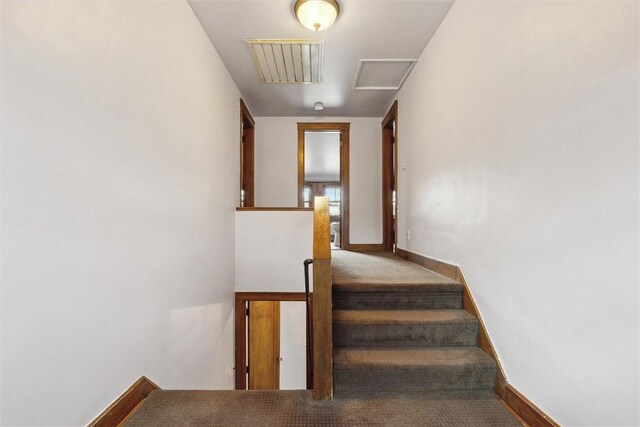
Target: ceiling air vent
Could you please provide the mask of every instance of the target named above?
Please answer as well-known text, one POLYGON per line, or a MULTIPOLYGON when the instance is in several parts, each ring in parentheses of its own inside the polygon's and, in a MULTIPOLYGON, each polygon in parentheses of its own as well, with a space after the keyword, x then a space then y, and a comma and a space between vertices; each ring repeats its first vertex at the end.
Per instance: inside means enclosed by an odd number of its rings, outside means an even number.
POLYGON ((246 39, 255 64, 262 80, 267 83, 292 83, 305 84, 322 82, 324 57, 324 40, 272 39, 246 39))
POLYGON ((399 90, 411 72, 418 60, 416 59, 361 59, 358 66, 353 86, 353 90, 399 90))

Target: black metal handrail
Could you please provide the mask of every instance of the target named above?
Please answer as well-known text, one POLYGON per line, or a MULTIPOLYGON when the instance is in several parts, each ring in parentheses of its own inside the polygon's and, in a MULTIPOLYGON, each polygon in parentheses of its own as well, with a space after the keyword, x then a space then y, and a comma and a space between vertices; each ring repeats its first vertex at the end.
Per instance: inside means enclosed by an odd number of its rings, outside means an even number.
POLYGON ((311 314, 310 286, 309 281, 309 265, 313 263, 313 259, 307 259, 303 262, 304 268, 306 303, 306 326, 307 358, 306 362, 307 370, 307 389, 313 389, 313 334, 311 314))

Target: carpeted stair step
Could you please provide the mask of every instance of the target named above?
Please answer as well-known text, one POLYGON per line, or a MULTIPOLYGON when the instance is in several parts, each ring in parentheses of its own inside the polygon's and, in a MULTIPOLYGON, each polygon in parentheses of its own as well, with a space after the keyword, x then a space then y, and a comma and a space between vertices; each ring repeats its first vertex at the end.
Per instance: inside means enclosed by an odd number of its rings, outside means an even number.
POLYGON ((384 393, 404 393, 432 391, 491 391, 494 386, 496 367, 494 362, 488 355, 478 348, 472 347, 462 348, 334 348, 334 393, 341 398, 373 391, 384 393))
POLYGON ((462 309, 462 285, 457 284, 425 285, 415 285, 398 287, 394 286, 376 286, 366 285, 349 286, 333 284, 333 308, 340 310, 403 310, 426 309, 462 309))
POLYGON ((333 310, 333 347, 450 347, 477 346, 478 321, 465 310, 448 310, 333 310))

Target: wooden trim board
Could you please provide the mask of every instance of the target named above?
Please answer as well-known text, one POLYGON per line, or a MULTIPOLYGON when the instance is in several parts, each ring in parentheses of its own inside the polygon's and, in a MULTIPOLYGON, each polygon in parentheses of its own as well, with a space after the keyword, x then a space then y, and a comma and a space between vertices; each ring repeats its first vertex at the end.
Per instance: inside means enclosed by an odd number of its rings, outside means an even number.
POLYGON ((424 267, 439 274, 454 280, 458 280, 458 268, 456 266, 439 261, 414 253, 401 248, 396 248, 396 255, 401 258, 424 267))
POLYGON ((161 389, 144 375, 135 382, 101 413, 87 425, 90 427, 111 427, 119 425, 126 419, 138 408, 141 403, 152 391, 161 389))
POLYGON ((398 109, 398 102, 399 101, 395 100, 394 101, 387 112, 381 123, 382 127, 387 127, 391 124, 389 123, 396 118, 398 109))
POLYGON ((507 384, 505 390, 505 403, 529 425, 533 427, 560 427, 560 425, 543 411, 534 404, 514 387, 510 384, 507 384))
POLYGON ((348 246, 350 251, 359 252, 378 252, 383 251, 383 245, 381 244, 364 244, 352 243, 348 246))
POLYGON ((294 207, 236 207, 236 211, 301 211, 299 212, 305 211, 312 212, 314 208, 294 207))
POLYGON ((464 286, 463 295, 463 308, 479 320, 479 347, 489 355, 497 364, 495 394, 528 425, 533 426, 557 427, 560 425, 529 400, 507 381, 502 365, 478 310, 463 273, 460 267, 437 260, 399 248, 397 248, 397 256, 406 260, 422 266, 428 269, 451 279, 457 280, 464 286))
POLYGON ((317 400, 331 400, 333 396, 333 362, 332 315, 332 279, 330 237, 330 226, 329 201, 327 197, 315 197, 314 206, 313 245, 313 294, 314 298, 313 317, 313 397, 317 400))
POLYGON ((304 292, 259 292, 247 291, 245 292, 241 291, 235 293, 235 300, 252 301, 305 301, 306 297, 304 292))
POLYGON ((478 319, 479 325, 479 347, 484 351, 495 361, 497 366, 495 384, 495 392, 501 399, 505 400, 506 375, 505 374, 501 362, 488 334, 486 327, 481 317, 462 271, 457 267, 458 280, 464 285, 463 298, 463 308, 468 312, 478 319))
POLYGON ((242 98, 240 99, 240 103, 241 121, 242 119, 246 120, 251 127, 255 127, 255 121, 246 104, 242 98))

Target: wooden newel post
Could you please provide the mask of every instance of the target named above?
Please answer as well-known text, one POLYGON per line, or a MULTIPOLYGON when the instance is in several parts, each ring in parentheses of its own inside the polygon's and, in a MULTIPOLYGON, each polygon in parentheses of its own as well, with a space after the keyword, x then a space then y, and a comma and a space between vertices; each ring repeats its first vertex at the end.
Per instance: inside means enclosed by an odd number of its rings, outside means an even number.
POLYGON ((330 235, 329 201, 327 197, 315 197, 314 202, 313 266, 313 329, 314 373, 314 386, 313 395, 315 400, 332 400, 333 392, 332 359, 332 281, 330 235))

